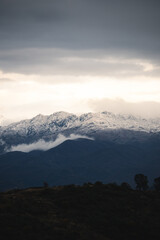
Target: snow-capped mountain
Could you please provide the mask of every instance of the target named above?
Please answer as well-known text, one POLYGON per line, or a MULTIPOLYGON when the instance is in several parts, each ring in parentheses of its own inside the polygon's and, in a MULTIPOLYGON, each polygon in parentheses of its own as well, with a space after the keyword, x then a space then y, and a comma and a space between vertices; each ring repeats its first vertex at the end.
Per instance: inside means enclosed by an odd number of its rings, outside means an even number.
POLYGON ((93 113, 89 113, 78 116, 70 113, 62 112, 58 112, 48 116, 39 115, 31 119, 18 122, 0 128, 0 190, 4 190, 16 187, 40 186, 45 179, 50 185, 56 184, 59 185, 76 183, 77 184, 82 184, 89 181, 93 182, 98 180, 106 182, 111 182, 115 181, 120 183, 124 181, 131 183, 133 178, 136 173, 143 173, 149 177, 152 181, 159 174, 160 162, 160 119, 146 119, 129 115, 114 114, 109 112, 93 113), (75 135, 75 140, 71 139, 71 134, 75 135), (61 138, 66 140, 58 142, 61 134, 61 138))
POLYGON ((65 112, 57 112, 51 115, 42 115, 40 114, 33 118, 28 120, 23 120, 19 122, 13 123, 8 126, 3 127, 0 132, 2 134, 17 133, 22 135, 31 134, 49 131, 53 133, 60 131, 66 130, 72 128, 78 128, 87 133, 89 133, 93 130, 101 130, 120 129, 124 129, 137 131, 154 132, 160 132, 160 118, 152 119, 147 119, 139 117, 136 117, 132 115, 128 115, 114 114, 110 112, 93 113, 89 113, 83 114, 79 116, 65 112))
POLYGON ((73 133, 78 134, 85 135, 93 137, 98 137, 111 139, 117 141, 119 138, 121 142, 129 138, 134 140, 138 132, 138 137, 143 138, 150 134, 154 134, 160 132, 160 118, 152 119, 147 119, 140 117, 136 117, 132 115, 128 115, 114 114, 110 112, 90 113, 83 114, 79 116, 70 113, 64 112, 57 112, 50 115, 45 116, 40 114, 33 118, 28 120, 23 120, 0 128, 0 137, 1 141, 6 143, 10 145, 14 145, 22 143, 28 143, 43 139, 47 141, 52 139, 53 141, 59 133, 66 135, 66 136, 73 133))

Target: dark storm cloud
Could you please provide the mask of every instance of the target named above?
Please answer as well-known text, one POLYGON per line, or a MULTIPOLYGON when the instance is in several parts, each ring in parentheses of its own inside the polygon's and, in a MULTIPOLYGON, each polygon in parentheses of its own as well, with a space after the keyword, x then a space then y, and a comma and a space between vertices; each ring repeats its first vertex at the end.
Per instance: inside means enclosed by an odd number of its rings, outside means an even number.
POLYGON ((23 45, 27 44, 28 39, 29 40, 28 44, 44 46, 45 45, 71 47, 84 47, 88 48, 92 46, 99 48, 104 47, 111 43, 116 46, 126 44, 129 39, 134 44, 138 37, 140 45, 144 37, 148 37, 145 42, 148 45, 150 40, 158 40, 160 30, 159 29, 160 16, 159 11, 160 4, 156 0, 151 1, 143 0, 145 1, 111 0, 91 0, 55 0, 53 1, 49 0, 43 1, 45 0, 0 0, 0 21, 2 38, 11 42, 11 39, 6 39, 7 35, 13 37, 13 41, 17 40, 19 42, 23 45), (113 38, 117 36, 119 38, 113 38))
MULTIPOLYGON (((120 55, 138 58, 147 58, 159 63, 160 41, 160 30, 159 26, 160 20, 160 1, 158 0, 72 0, 24 0, 0 0, 0 67, 8 71, 20 62, 26 66, 19 66, 23 70, 30 63, 37 64, 41 63, 40 59, 35 57, 31 52, 26 61, 27 48, 35 48, 39 49, 46 48, 55 48, 72 50, 84 50, 101 49, 106 54, 116 52, 120 55), (15 54, 11 56, 7 53, 8 49, 12 50, 16 49, 15 54), (25 49, 20 55, 17 49, 25 49)), ((50 58, 53 58, 52 52, 48 52, 48 56, 43 56, 46 60, 46 64, 49 64, 50 58)), ((54 61, 58 61, 56 57, 54 61)))

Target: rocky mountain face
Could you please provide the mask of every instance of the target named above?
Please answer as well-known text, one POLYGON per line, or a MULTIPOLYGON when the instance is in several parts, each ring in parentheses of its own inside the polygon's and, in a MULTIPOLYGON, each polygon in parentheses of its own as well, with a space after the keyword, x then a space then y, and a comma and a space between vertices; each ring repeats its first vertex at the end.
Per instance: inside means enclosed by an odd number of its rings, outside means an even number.
POLYGON ((131 141, 142 141, 152 136, 159 136, 160 128, 160 118, 152 119, 147 119, 130 115, 115 114, 108 112, 93 113, 89 113, 83 114, 79 116, 69 113, 65 112, 56 112, 51 115, 47 116, 41 114, 31 119, 27 120, 23 120, 19 122, 13 123, 7 126, 0 126, 0 147, 2 153, 6 146, 9 147, 12 145, 16 145, 24 143, 31 143, 43 139, 46 141, 55 140, 58 134, 63 134, 64 136, 68 136, 71 134, 77 134, 86 135, 93 138, 103 140, 108 140, 121 143, 131 141))
POLYGON ((146 119, 129 115, 117 115, 107 112, 83 114, 79 116, 64 112, 58 112, 48 116, 39 115, 31 119, 18 122, 0 128, 0 190, 4 190, 14 188, 20 188, 34 186, 41 186, 45 180, 51 185, 72 184, 72 183, 81 184, 88 182, 102 181, 106 183, 111 182, 116 182, 120 183, 126 181, 133 185, 134 174, 142 173, 148 176, 150 181, 159 176, 160 160, 160 119, 146 119), (6 149, 11 149, 11 147, 22 144, 26 146, 35 145, 41 140, 41 144, 55 143, 61 133, 66 140, 57 145, 49 144, 51 147, 44 151, 40 151, 35 148, 27 152, 19 152, 22 150, 14 150, 6 153, 6 149), (78 139, 69 138, 73 133, 78 139), (90 137, 87 139, 79 139, 83 136, 90 137))
POLYGON ((100 181, 107 183, 115 182, 119 184, 126 181, 134 187, 134 177, 137 173, 141 173, 147 176, 149 180, 149 185, 152 186, 154 178, 159 177, 160 161, 160 141, 153 142, 149 140, 149 141, 138 143, 134 142, 128 144, 126 143, 122 144, 105 141, 101 141, 97 140, 93 141, 88 139, 78 139, 76 140, 68 140, 57 146, 46 151, 38 151, 38 150, 25 153, 16 151, 0 155, 0 191, 16 188, 24 188, 29 187, 42 186, 43 182, 47 182, 50 186, 56 185, 75 184, 82 184, 86 182, 93 182, 100 181))

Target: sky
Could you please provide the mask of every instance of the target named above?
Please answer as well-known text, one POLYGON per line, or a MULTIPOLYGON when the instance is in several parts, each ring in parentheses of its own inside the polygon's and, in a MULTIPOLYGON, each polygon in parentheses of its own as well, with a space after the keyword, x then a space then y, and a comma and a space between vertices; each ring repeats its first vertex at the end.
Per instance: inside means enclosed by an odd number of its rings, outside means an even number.
POLYGON ((0 0, 0 114, 10 119, 17 120, 25 118, 30 118, 38 114, 51 114, 56 111, 66 111, 79 114, 85 112, 111 111, 117 113, 128 113, 142 115, 146 117, 160 117, 160 6, 160 0, 53 0, 0 0))

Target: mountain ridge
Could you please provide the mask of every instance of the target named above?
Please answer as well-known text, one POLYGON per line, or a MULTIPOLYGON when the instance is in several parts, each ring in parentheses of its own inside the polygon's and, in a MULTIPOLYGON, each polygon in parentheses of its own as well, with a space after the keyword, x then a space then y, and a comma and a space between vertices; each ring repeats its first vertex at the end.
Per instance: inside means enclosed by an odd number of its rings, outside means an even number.
POLYGON ((68 138, 72 134, 84 136, 83 135, 96 139, 109 140, 115 142, 141 141, 145 141, 149 138, 155 135, 159 137, 160 133, 160 118, 151 119, 147 119, 130 115, 115 114, 107 111, 103 112, 95 113, 86 113, 78 115, 61 111, 60 112, 56 112, 50 115, 44 115, 40 114, 30 119, 24 120, 11 124, 7 126, 0 127, 0 153, 5 152, 5 149, 10 149, 13 145, 16 146, 20 144, 29 144, 34 143, 40 140, 49 141, 55 141, 60 133, 61 134, 68 138))
POLYGON ((148 132, 152 131, 157 132, 155 131, 160 131, 160 118, 144 118, 139 116, 135 116, 130 114, 116 114, 109 112, 106 111, 94 113, 91 112, 78 115, 62 111, 59 112, 56 112, 50 115, 45 115, 39 114, 32 118, 31 119, 23 120, 16 122, 10 124, 1 128, 1 132, 7 130, 15 130, 19 131, 22 127, 25 128, 29 126, 31 124, 38 127, 48 123, 48 125, 55 122, 55 124, 62 124, 63 122, 63 127, 69 127, 71 126, 66 124, 71 122, 74 127, 78 125, 83 124, 88 121, 89 124, 99 124, 103 129, 103 123, 105 128, 106 127, 113 129, 121 128, 128 129, 132 129, 136 130, 143 131, 143 130, 148 132), (138 128, 137 123, 139 123, 139 127, 138 128))
POLYGON ((73 129, 78 128, 82 131, 90 132, 92 130, 100 130, 123 129, 139 131, 152 132, 160 132, 160 118, 146 119, 147 118, 137 117, 130 115, 114 114, 110 112, 89 113, 85 113, 78 116, 74 114, 60 111, 62 112, 56 112, 50 115, 44 115, 40 114, 30 119, 24 120, 14 123, 10 124, 7 126, 1 127, 0 131, 0 135, 4 135, 8 133, 13 133, 15 132, 22 135, 30 134, 36 132, 34 131, 43 132, 47 131, 52 133, 72 128, 73 129))
POLYGON ((75 140, 68 140, 64 142, 56 147, 46 151, 34 151, 26 153, 20 152, 12 152, 0 155, 0 191, 15 188, 21 188, 35 186, 41 186, 45 180, 50 185, 78 184, 82 184, 85 182, 91 182, 100 181, 107 183, 115 181, 118 183, 127 182, 133 186, 133 181, 135 174, 142 173, 148 176, 150 182, 152 182, 155 177, 159 176, 160 163, 159 159, 160 153, 160 147, 159 149, 160 140, 155 143, 150 141, 139 143, 134 142, 130 143, 121 144, 109 141, 101 141, 97 140, 93 141, 88 139, 79 139, 75 140))
POLYGON ((154 119, 148 120, 129 115, 117 115, 108 112, 83 114, 79 116, 70 113, 62 112, 58 112, 48 116, 38 115, 30 120, 26 120, 1 128, 0 133, 0 176, 1 188, 3 189, 23 186, 24 187, 37 186, 41 185, 43 181, 47 181, 52 184, 69 184, 76 183, 80 184, 89 181, 96 181, 100 180, 106 182, 111 182, 116 180, 118 182, 127 181, 130 183, 136 173, 141 172, 147 175, 151 179, 159 175, 160 161, 159 162, 160 150, 159 146, 160 142, 160 123, 159 119, 154 119), (17 146, 23 143, 27 145, 43 140, 47 143, 56 139, 59 134, 65 135, 66 141, 57 146, 46 151, 33 151, 26 153, 14 152, 5 154, 6 149, 10 149, 13 145, 17 146), (79 140, 69 141, 66 139, 73 134, 78 135, 79 140), (93 140, 85 139, 79 139, 83 135, 95 139, 93 140))

